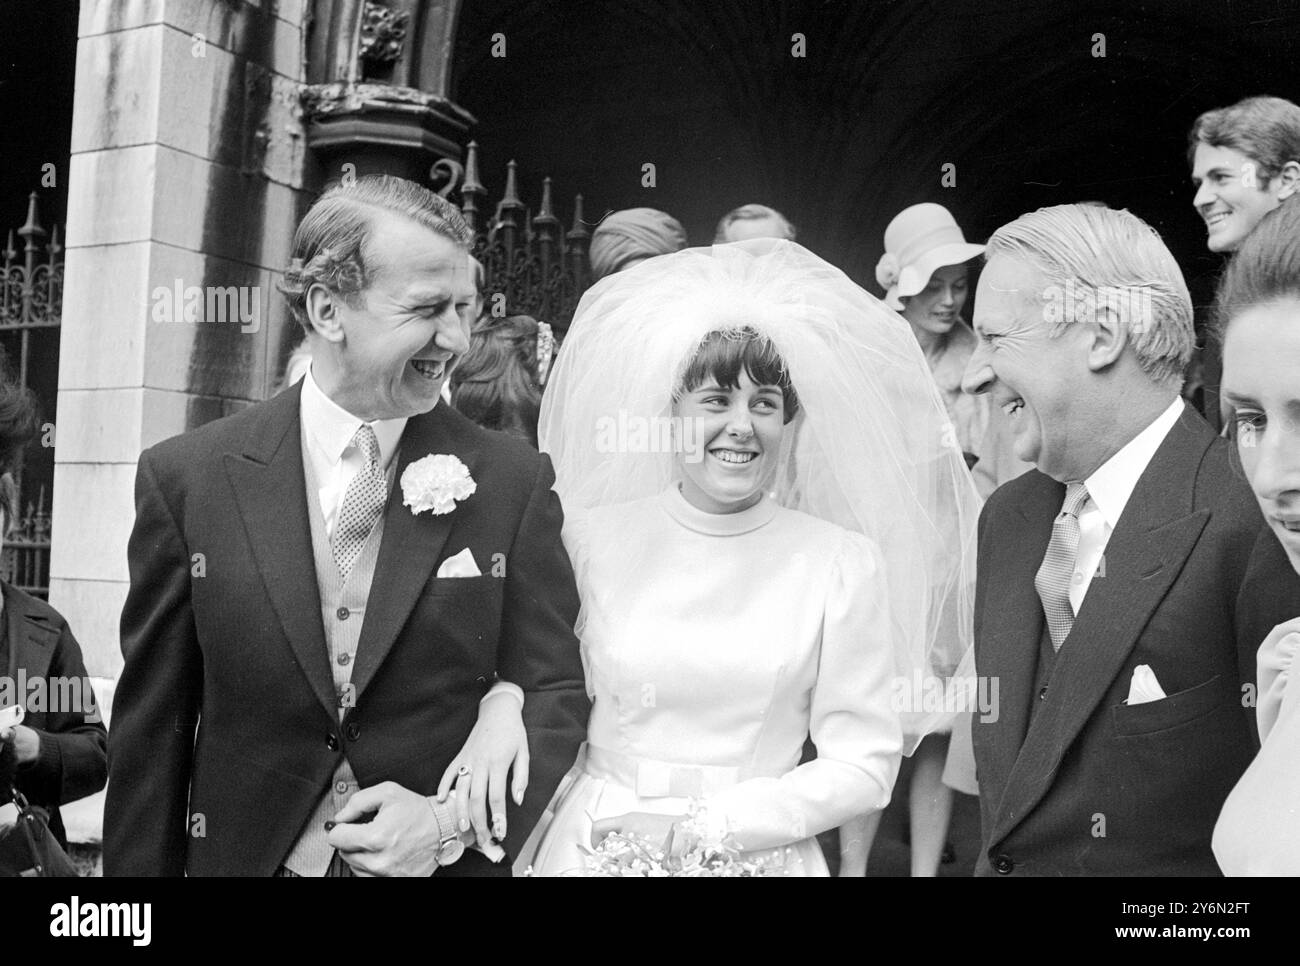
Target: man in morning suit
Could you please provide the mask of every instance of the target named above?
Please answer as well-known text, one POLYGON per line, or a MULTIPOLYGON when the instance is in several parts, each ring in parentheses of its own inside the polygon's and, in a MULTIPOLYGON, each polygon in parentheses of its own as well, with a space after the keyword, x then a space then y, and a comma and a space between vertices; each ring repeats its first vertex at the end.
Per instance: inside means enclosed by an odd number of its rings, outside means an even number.
POLYGON ((505 852, 517 852, 577 754, 589 711, 573 624, 579 607, 572 572, 560 538, 562 516, 548 459, 522 444, 479 428, 439 401, 442 385, 469 342, 454 304, 471 234, 456 210, 428 190, 397 178, 371 176, 325 192, 300 224, 283 288, 312 348, 312 367, 302 381, 267 402, 157 445, 141 454, 136 485, 137 520, 128 546, 131 583, 121 622, 125 666, 115 698, 104 842, 106 875, 509 875, 495 841, 464 851, 464 825, 434 796, 444 771, 495 702, 521 701, 531 760, 526 795, 506 806, 505 852), (412 464, 434 483, 434 508, 404 505, 412 464), (456 484, 457 460, 472 480, 456 484))
POLYGON ((1285 561, 1251 553, 1264 526, 1246 483, 1230 462, 1230 445, 1178 398, 1184 369, 1193 350, 1192 308, 1178 266, 1155 232, 1129 212, 1072 204, 1039 210, 1000 228, 989 241, 973 314, 979 345, 965 372, 964 390, 988 393, 1010 416, 1017 455, 1037 468, 997 489, 980 519, 975 628, 977 673, 999 680, 1001 702, 996 720, 976 719, 973 738, 981 801, 982 841, 976 875, 1217 875, 1210 844, 1217 813, 1256 750, 1251 694, 1255 651, 1273 626, 1295 615, 1285 602, 1300 599, 1300 585, 1285 561))

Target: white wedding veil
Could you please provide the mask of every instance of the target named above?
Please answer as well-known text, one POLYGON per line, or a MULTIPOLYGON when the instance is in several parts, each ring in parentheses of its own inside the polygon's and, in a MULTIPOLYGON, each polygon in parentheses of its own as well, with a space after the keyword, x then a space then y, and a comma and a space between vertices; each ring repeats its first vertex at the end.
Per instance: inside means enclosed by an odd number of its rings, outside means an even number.
POLYGON ((862 646, 893 646, 898 676, 897 692, 911 749, 923 734, 944 727, 953 717, 952 701, 922 700, 949 679, 970 674, 976 525, 980 502, 929 368, 906 321, 836 268, 790 240, 758 239, 661 255, 603 279, 584 294, 558 355, 542 402, 538 443, 552 458, 566 515, 647 497, 666 489, 678 474, 677 457, 663 447, 615 445, 619 428, 660 424, 668 420, 683 371, 709 332, 750 328, 770 341, 784 362, 799 401, 798 413, 785 430, 771 494, 778 503, 863 534, 875 543, 883 560, 894 639, 862 646))

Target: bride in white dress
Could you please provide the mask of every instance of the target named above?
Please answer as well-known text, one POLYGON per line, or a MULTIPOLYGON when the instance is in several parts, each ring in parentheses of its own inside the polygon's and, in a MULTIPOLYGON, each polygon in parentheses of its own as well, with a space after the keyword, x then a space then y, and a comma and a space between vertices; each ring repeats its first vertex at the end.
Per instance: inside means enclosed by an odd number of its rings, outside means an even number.
MULTIPOLYGON (((834 268, 792 242, 764 240, 689 250, 643 263, 593 286, 580 305, 543 400, 539 443, 554 459, 566 520, 564 535, 583 601, 578 630, 593 704, 586 748, 515 866, 542 875, 582 875, 587 846, 612 830, 660 840, 695 807, 718 836, 725 832, 752 858, 771 855, 782 875, 827 875, 815 835, 888 803, 904 745, 899 708, 921 704, 911 690, 922 674, 952 675, 968 652, 976 495, 929 372, 906 323, 834 268), (809 734, 818 757, 799 764, 809 734)), ((909 742, 946 722, 948 708, 910 714, 909 742)))

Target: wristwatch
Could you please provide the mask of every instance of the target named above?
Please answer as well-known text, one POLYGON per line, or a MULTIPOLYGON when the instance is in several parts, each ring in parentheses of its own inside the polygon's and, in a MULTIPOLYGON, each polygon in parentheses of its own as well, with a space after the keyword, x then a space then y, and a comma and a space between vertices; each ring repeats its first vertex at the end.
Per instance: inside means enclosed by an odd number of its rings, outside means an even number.
POLYGON ((456 821, 452 810, 447 803, 438 802, 435 797, 429 797, 428 800, 433 810, 438 827, 440 839, 436 859, 440 867, 452 864, 459 860, 464 852, 465 846, 457 829, 456 821))

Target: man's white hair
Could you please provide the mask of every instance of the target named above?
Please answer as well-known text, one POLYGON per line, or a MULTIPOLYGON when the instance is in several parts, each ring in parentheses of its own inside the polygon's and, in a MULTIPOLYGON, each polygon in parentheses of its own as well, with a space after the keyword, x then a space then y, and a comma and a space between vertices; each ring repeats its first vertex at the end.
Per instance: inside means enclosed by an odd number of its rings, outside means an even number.
POLYGON ((1027 263, 1038 269, 1045 278, 1045 291, 1036 294, 1056 336, 1069 324, 1097 309, 1108 308, 1120 318, 1141 368, 1158 384, 1180 386, 1194 349, 1193 311, 1188 289, 1176 261, 1156 231, 1131 212, 1088 204, 1075 204, 1043 208, 1024 215, 997 230, 987 242, 986 260, 1001 254, 1027 263))

